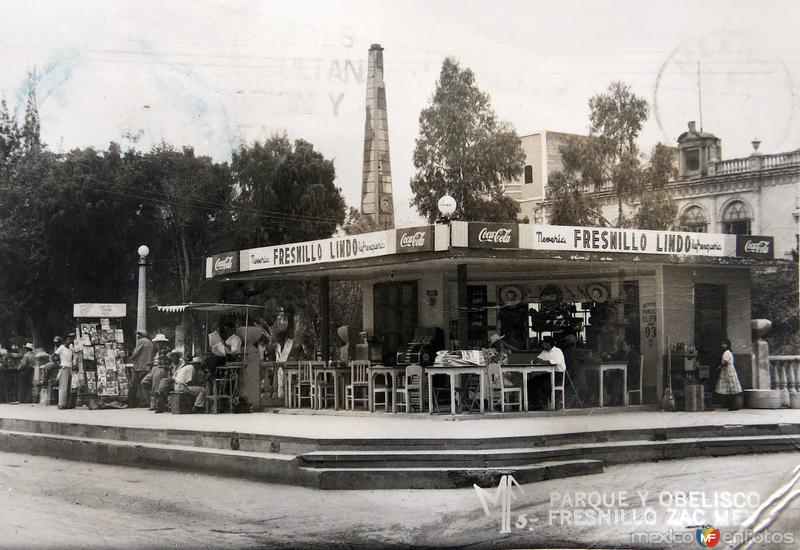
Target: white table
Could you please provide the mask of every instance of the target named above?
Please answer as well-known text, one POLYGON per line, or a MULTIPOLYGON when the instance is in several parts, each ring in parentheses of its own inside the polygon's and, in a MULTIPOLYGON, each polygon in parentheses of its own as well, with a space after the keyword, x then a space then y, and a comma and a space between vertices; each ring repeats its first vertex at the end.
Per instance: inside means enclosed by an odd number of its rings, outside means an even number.
POLYGON ((586 366, 587 369, 598 373, 599 379, 599 406, 604 408, 604 374, 609 371, 618 370, 622 371, 623 375, 622 391, 623 397, 623 402, 624 406, 628 406, 629 402, 627 390, 627 362, 603 362, 601 363, 591 363, 586 366))
POLYGON ((548 373, 550 376, 551 396, 550 405, 550 410, 555 410, 555 374, 557 371, 557 366, 552 364, 508 364, 506 365, 501 365, 501 372, 518 372, 522 374, 522 382, 523 402, 524 410, 529 412, 529 399, 527 385, 528 374, 533 373, 548 373))
POLYGON ((451 407, 451 414, 456 415, 455 384, 458 376, 468 374, 477 374, 480 378, 480 412, 484 413, 485 385, 485 381, 487 370, 485 366, 433 366, 425 368, 425 374, 427 375, 428 383, 429 411, 432 414, 434 410, 433 387, 432 380, 433 375, 444 374, 449 375, 450 379, 451 407))

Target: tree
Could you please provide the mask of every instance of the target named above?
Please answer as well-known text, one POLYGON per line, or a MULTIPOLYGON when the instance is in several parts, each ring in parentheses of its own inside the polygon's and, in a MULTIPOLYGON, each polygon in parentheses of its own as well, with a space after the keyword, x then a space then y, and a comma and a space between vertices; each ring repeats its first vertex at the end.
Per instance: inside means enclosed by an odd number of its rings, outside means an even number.
POLYGON ((614 225, 621 227, 632 225, 648 229, 667 229, 673 225, 677 211, 665 189, 674 173, 672 150, 658 143, 649 156, 641 155, 637 142, 638 137, 648 114, 648 105, 646 100, 635 95, 626 83, 612 82, 606 93, 593 96, 589 101, 591 129, 589 138, 571 138, 561 149, 563 169, 549 178, 547 197, 552 214, 549 222, 559 225, 614 225), (617 220, 611 223, 586 197, 577 197, 592 191, 610 192, 617 203, 617 220), (624 205, 636 206, 634 214, 629 217, 625 215, 624 205))
POLYGON ((292 144, 286 136, 274 136, 264 142, 256 142, 249 146, 243 146, 233 153, 231 167, 234 180, 240 191, 234 201, 235 223, 231 230, 234 248, 245 248, 311 240, 330 237, 345 220, 345 203, 339 188, 334 185, 335 173, 333 162, 324 158, 309 142, 299 139, 292 144))
POLYGON ((524 158, 520 140, 510 123, 498 121, 491 107, 489 96, 476 86, 474 73, 469 68, 463 69, 454 58, 445 58, 437 85, 429 105, 420 114, 420 132, 416 142, 413 160, 416 172, 411 181, 413 196, 410 204, 432 223, 438 216, 437 202, 447 192, 457 200, 456 217, 487 221, 514 221, 519 211, 518 203, 504 194, 503 182, 514 179, 523 172, 524 158))

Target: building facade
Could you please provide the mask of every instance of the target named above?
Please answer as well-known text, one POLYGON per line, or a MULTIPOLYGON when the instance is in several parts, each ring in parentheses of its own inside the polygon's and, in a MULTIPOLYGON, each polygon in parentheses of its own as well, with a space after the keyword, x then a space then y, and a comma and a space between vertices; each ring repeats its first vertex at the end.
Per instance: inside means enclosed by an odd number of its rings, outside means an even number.
MULTIPOLYGON (((753 142, 754 150, 748 157, 722 160, 721 140, 713 134, 698 130, 694 122, 690 122, 687 130, 677 139, 676 158, 677 175, 667 188, 679 208, 675 228, 696 232, 765 235, 775 237, 775 258, 792 259, 797 252, 800 221, 800 149, 784 153, 762 154, 759 150, 760 142, 753 142)), ((533 185, 513 181, 507 187, 509 195, 518 200, 522 211, 521 215, 536 223, 547 223, 547 177, 561 167, 558 148, 569 135, 550 132, 522 137, 526 158, 526 175, 529 165, 541 168, 532 172, 541 182, 533 185), (547 152, 546 157, 536 157, 542 150, 547 152), (546 142, 543 147, 537 140, 546 142)), ((609 190, 591 190, 591 194, 607 219, 614 220, 617 216, 616 200, 609 190)))

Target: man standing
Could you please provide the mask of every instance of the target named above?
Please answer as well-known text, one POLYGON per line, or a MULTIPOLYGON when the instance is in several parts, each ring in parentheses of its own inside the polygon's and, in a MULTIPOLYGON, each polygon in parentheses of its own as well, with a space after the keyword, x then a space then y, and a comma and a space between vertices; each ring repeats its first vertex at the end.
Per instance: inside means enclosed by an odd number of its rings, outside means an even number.
POLYGON ((59 380, 59 392, 58 409, 72 408, 70 396, 71 388, 71 380, 73 361, 73 353, 71 343, 68 338, 66 345, 60 337, 54 337, 54 343, 56 346, 55 354, 59 355, 60 359, 59 380))
POLYGON ((133 372, 133 378, 130 382, 129 386, 128 405, 132 408, 142 406, 143 399, 147 395, 141 395, 140 388, 140 384, 152 367, 154 346, 144 331, 137 331, 137 340, 136 345, 131 355, 131 359, 134 361, 133 372))
POLYGON ((195 395, 194 412, 204 412, 206 399, 206 389, 204 385, 200 385, 200 377, 201 379, 200 367, 202 360, 199 356, 195 356, 190 364, 181 367, 175 376, 175 391, 181 393, 187 393, 195 395))
POLYGON ((33 343, 25 343, 26 350, 17 368, 18 380, 17 386, 18 388, 18 400, 22 403, 27 403, 31 402, 32 384, 33 373, 36 366, 33 343))

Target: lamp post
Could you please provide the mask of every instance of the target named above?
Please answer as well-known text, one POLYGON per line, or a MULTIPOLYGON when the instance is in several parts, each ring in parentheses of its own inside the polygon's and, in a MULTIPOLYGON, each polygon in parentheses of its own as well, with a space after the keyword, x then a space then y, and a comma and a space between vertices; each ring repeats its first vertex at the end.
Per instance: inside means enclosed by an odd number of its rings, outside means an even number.
POLYGON ((147 329, 146 324, 146 259, 149 253, 149 248, 145 245, 141 245, 138 249, 139 258, 138 263, 139 268, 138 273, 137 328, 137 332, 146 332, 147 329))

